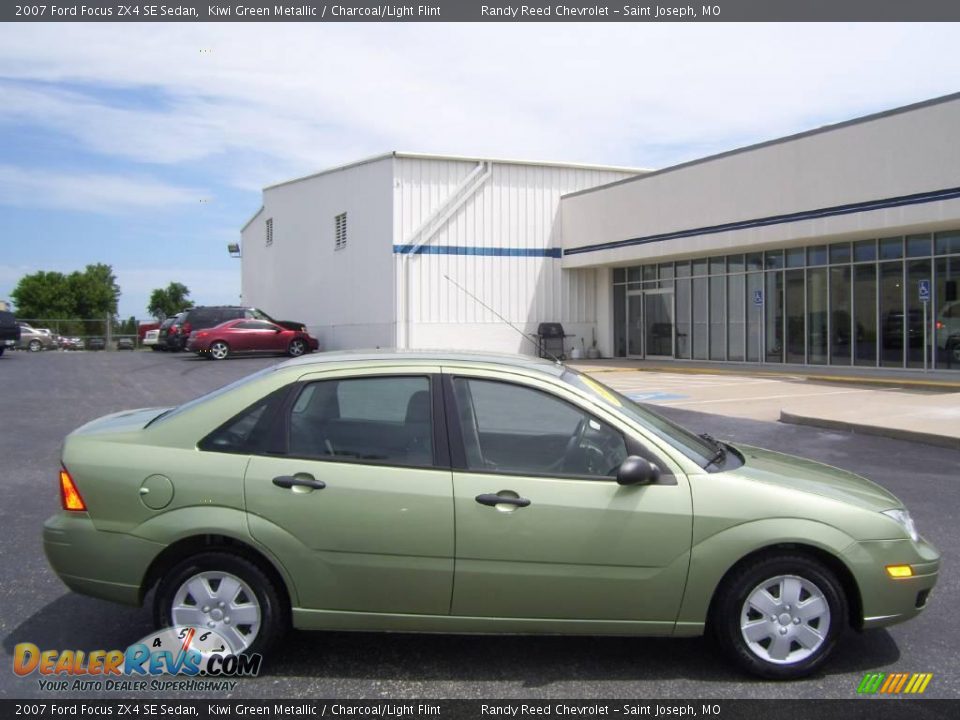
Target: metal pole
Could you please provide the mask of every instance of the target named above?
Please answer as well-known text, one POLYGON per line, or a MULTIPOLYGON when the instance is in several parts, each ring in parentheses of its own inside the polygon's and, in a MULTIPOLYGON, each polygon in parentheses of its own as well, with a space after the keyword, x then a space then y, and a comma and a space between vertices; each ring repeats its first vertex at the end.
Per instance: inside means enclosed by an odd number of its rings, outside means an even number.
POLYGON ((925 373, 928 369, 928 327, 927 310, 929 302, 922 302, 923 308, 923 326, 924 330, 923 335, 923 367, 925 373))

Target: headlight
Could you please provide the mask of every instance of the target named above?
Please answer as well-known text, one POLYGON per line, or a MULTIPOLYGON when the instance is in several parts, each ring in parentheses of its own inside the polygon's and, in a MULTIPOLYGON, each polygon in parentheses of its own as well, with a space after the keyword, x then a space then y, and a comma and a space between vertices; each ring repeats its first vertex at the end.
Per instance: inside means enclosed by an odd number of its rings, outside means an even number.
POLYGON ((919 536, 912 518, 906 509, 895 509, 884 511, 883 514, 892 519, 902 526, 913 541, 919 541, 919 536))

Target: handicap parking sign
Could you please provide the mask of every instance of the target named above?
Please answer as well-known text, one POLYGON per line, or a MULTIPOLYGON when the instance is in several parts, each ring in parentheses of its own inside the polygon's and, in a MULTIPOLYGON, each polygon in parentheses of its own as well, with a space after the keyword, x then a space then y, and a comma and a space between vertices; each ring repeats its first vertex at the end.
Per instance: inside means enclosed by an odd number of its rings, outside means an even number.
POLYGON ((763 291, 758 289, 753 291, 753 304, 759 306, 763 304, 763 291))
POLYGON ((930 288, 930 282, 927 278, 919 281, 919 298, 920 302, 925 303, 929 303, 931 295, 930 288))

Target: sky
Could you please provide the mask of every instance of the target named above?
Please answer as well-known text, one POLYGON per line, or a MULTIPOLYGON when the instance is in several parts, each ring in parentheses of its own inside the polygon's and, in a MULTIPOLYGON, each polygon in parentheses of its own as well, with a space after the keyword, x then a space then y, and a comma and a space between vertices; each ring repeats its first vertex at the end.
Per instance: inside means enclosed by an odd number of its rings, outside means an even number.
POLYGON ((391 150, 592 163, 658 168, 960 90, 960 53, 955 53, 956 24, 611 24, 379 24, 267 23, 77 24, 0 24, 0 299, 7 299, 21 276, 39 270, 71 271, 99 261, 112 265, 121 287, 120 316, 145 318, 150 291, 176 280, 187 285, 196 304, 237 303, 240 298, 240 261, 229 257, 226 247, 260 206, 263 186, 391 150))

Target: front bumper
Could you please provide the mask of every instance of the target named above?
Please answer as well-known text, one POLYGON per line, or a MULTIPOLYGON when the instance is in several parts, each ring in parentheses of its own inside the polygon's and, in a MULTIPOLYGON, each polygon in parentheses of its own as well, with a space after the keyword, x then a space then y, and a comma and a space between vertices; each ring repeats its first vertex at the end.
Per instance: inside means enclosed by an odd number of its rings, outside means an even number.
POLYGON ((862 629, 893 625, 913 618, 925 609, 938 578, 940 563, 940 552, 932 545, 922 538, 917 543, 910 540, 865 541, 854 544, 844 552, 844 558, 856 577, 860 592, 862 608, 862 629), (886 572, 887 565, 910 565, 914 574, 907 578, 893 579, 886 572))
POLYGON ((141 587, 147 568, 165 546, 126 534, 98 531, 87 513, 63 511, 52 516, 44 523, 43 534, 44 551, 51 567, 61 580, 73 591, 95 597, 131 605, 141 605, 141 587))

